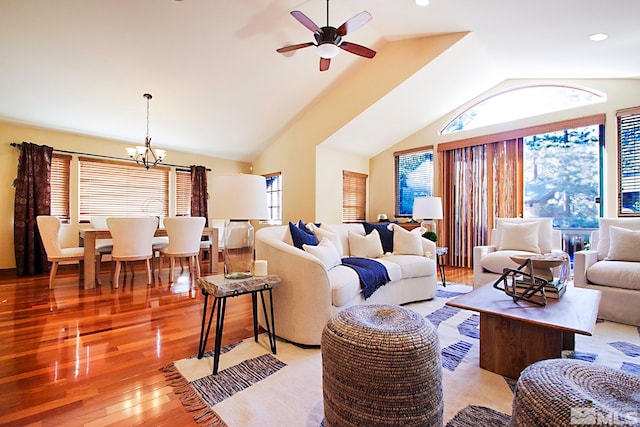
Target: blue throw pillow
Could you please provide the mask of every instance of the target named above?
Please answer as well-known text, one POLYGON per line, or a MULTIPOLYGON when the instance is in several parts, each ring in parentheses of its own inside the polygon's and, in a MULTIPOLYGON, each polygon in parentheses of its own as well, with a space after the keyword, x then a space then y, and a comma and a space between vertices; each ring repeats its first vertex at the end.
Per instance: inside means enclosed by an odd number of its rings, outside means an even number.
POLYGON ((378 231, 384 253, 393 252, 393 227, 390 231, 388 227, 391 223, 375 224, 366 222, 362 222, 367 235, 373 231, 374 229, 378 231))
MULTIPOLYGON (((312 231, 307 228, 307 224, 306 224, 300 219, 298 222, 298 228, 299 228, 310 234, 314 234, 313 231, 312 231)), ((316 227, 320 227, 321 224, 319 223, 314 223, 316 227)))
POLYGON ((300 228, 295 224, 289 221, 289 226, 290 232, 294 246, 302 250, 303 250, 303 244, 311 245, 316 246, 318 243, 317 239, 315 235, 300 228))

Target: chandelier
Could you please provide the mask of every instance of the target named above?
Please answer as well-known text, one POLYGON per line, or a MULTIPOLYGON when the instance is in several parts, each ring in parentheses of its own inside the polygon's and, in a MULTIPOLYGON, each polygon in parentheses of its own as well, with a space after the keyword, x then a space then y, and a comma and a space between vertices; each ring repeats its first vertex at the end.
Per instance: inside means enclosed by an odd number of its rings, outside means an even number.
POLYGON ((149 94, 143 94, 147 101, 147 122, 145 145, 143 146, 138 146, 134 148, 127 148, 128 156, 138 164, 145 167, 147 170, 155 166, 163 160, 166 154, 165 150, 158 149, 154 150, 151 146, 151 139, 149 135, 149 101, 153 96, 149 94))

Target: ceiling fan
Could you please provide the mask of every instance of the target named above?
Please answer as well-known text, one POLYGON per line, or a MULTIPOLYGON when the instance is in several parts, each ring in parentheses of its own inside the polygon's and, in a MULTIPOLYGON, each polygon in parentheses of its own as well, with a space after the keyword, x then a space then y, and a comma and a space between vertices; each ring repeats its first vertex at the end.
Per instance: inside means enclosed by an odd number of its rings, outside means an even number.
POLYGON ((327 25, 323 27, 319 27, 313 21, 300 11, 296 10, 290 12, 293 17, 303 25, 314 33, 315 42, 309 42, 286 46, 275 50, 279 53, 284 53, 311 46, 316 46, 318 55, 320 56, 319 71, 325 71, 329 69, 331 58, 335 57, 341 49, 360 56, 368 58, 373 58, 376 54, 376 52, 364 46, 341 40, 344 36, 357 30, 367 23, 372 20, 371 14, 366 11, 361 12, 343 23, 340 27, 336 28, 329 25, 329 0, 326 0, 327 4, 327 25))

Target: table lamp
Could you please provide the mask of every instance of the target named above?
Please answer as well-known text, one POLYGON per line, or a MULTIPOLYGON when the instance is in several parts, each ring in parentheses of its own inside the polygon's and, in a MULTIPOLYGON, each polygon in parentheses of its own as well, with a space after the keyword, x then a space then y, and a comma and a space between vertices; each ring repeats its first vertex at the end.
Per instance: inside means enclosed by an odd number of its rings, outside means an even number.
POLYGON ((432 227, 430 231, 437 232, 435 220, 444 218, 443 217, 442 205, 440 197, 415 197, 413 205, 413 212, 412 217, 415 219, 422 219, 421 226, 424 231, 429 231, 426 226, 430 226, 432 227))
POLYGON ((226 218, 223 236, 224 277, 231 279, 241 279, 253 276, 254 254, 254 229, 249 220, 254 219, 268 219, 267 204, 266 179, 261 175, 214 175, 212 179, 212 213, 215 218, 226 218))

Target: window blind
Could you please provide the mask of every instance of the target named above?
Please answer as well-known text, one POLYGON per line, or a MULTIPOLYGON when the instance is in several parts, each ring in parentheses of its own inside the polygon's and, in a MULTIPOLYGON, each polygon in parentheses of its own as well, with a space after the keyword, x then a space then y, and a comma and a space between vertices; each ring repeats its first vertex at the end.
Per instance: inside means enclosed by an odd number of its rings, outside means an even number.
POLYGON ((191 179, 191 175, 190 171, 182 171, 176 170, 176 216, 191 216, 191 196, 192 192, 191 179))
POLYGON ((619 215, 624 216, 636 216, 640 215, 640 108, 625 110, 617 112, 618 132, 618 150, 619 204, 619 215))
POLYGON ((369 175, 348 171, 343 171, 343 201, 342 218, 343 222, 357 222, 366 220, 366 181, 369 175))
POLYGON ((51 192, 51 199, 50 203, 51 207, 51 215, 56 216, 64 220, 68 220, 70 216, 70 199, 69 195, 70 189, 70 172, 71 156, 65 155, 55 154, 52 156, 51 173, 51 180, 50 184, 51 192))
POLYGON ((395 161, 395 217, 411 217, 413 212, 413 204, 414 198, 418 197, 433 196, 433 147, 423 147, 417 149, 402 151, 394 153, 395 161))
POLYGON ((163 216, 168 216, 168 193, 169 169, 164 167, 158 167, 148 170, 141 166, 118 162, 108 161, 80 157, 79 162, 79 221, 88 221, 91 216, 142 216, 146 215, 163 216))

